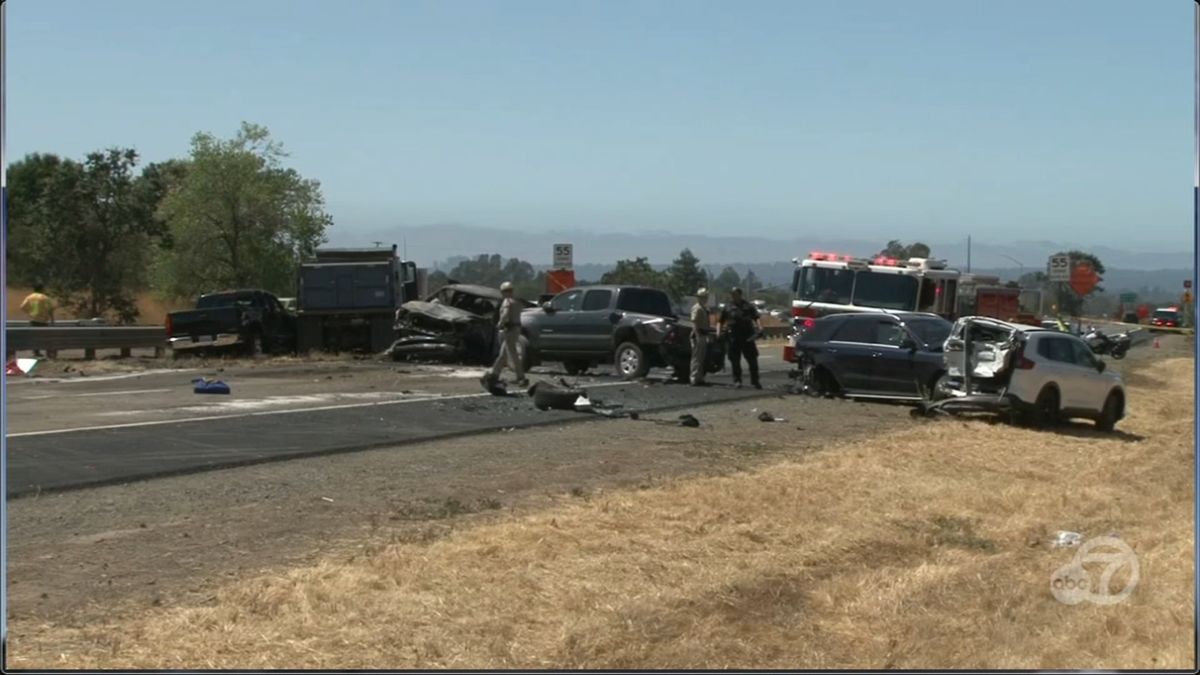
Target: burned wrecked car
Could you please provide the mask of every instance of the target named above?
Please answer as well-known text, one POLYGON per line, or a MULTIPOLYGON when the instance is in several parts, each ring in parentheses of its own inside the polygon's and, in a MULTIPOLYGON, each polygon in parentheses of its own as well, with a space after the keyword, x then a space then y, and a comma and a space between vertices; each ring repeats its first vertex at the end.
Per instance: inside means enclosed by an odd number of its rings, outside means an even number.
MULTIPOLYGON (((443 287, 423 301, 411 301, 402 305, 397 311, 395 325, 397 339, 388 351, 394 360, 417 358, 472 363, 485 363, 495 358, 498 348, 497 320, 502 297, 497 289, 482 286, 462 284, 451 284, 443 287)), ((527 301, 513 298, 523 309, 532 306, 527 301)))

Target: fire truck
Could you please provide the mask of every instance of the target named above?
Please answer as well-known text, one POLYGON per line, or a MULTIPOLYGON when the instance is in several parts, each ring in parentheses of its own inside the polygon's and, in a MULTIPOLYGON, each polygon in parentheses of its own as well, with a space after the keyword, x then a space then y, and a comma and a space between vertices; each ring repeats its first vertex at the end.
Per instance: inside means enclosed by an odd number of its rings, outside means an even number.
POLYGON ((794 333, 784 353, 785 361, 794 362, 794 340, 822 316, 835 313, 904 311, 909 312, 932 312, 952 320, 956 317, 959 271, 947 268, 945 261, 926 258, 897 259, 885 257, 863 258, 831 253, 811 252, 806 259, 794 259, 793 296, 792 310, 794 333))

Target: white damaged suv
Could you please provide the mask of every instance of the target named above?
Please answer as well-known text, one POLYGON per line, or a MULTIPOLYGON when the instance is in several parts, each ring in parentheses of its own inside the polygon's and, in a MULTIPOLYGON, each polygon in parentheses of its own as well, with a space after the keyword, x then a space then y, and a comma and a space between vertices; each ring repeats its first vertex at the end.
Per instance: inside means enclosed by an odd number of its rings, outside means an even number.
POLYGON ((1111 431, 1126 413, 1126 394, 1120 375, 1106 370, 1106 366, 1082 339, 1067 333, 980 317, 963 317, 957 321, 944 345, 946 373, 936 386, 935 397, 942 400, 936 405, 949 409, 1010 410, 1024 420, 1037 425, 1050 425, 1071 418, 1090 418, 1101 431, 1111 431), (969 344, 971 365, 969 374, 965 362, 969 344))

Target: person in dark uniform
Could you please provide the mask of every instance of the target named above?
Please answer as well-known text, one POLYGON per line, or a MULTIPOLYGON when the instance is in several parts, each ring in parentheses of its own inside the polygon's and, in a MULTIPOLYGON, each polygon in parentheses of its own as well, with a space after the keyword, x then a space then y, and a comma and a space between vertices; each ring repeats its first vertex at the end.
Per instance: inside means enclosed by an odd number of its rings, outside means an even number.
POLYGON ((734 287, 731 291, 731 300, 721 311, 718 327, 718 339, 723 338, 727 340, 729 358, 731 363, 734 383, 740 389, 742 382, 741 357, 745 356, 749 369, 751 385, 757 389, 762 389, 759 376, 758 351, 755 342, 761 331, 758 309, 751 303, 745 300, 740 288, 734 287))

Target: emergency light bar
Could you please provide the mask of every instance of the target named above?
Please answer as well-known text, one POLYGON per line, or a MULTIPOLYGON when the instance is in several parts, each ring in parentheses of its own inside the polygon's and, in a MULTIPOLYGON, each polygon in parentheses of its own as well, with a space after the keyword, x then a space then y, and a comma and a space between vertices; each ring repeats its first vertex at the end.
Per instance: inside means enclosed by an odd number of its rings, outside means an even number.
POLYGON ((854 259, 853 256, 832 253, 816 252, 810 252, 808 257, 812 260, 819 261, 848 262, 854 259))

